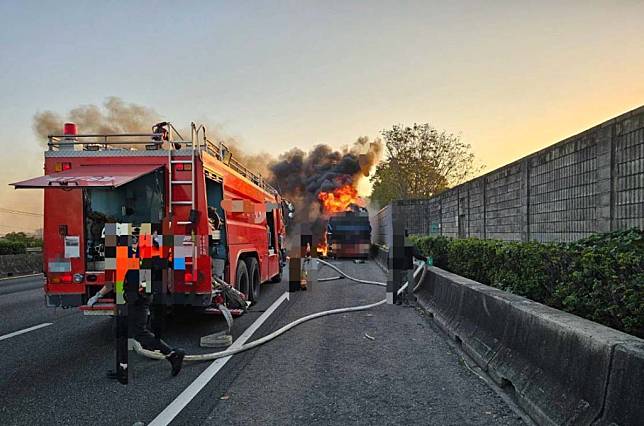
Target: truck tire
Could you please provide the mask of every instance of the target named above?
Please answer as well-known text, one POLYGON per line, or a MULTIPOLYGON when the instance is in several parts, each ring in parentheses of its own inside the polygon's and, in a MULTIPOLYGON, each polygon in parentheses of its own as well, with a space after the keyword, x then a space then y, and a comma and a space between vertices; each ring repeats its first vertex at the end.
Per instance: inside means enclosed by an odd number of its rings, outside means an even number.
POLYGON ((246 259, 249 276, 250 290, 249 300, 253 302, 257 302, 259 298, 260 294, 260 290, 261 280, 258 262, 255 257, 253 257, 246 259))
POLYGON ((249 283, 250 284, 248 271, 246 263, 241 259, 240 259, 237 264, 235 284, 236 289, 244 294, 248 299, 249 295, 250 289, 249 283))

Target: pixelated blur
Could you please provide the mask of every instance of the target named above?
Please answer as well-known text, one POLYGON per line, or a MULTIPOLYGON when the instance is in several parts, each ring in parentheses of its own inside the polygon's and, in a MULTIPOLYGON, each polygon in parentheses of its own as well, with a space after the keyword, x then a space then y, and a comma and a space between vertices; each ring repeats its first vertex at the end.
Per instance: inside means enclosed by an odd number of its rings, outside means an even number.
POLYGON ((166 295, 171 284, 169 274, 159 273, 164 269, 173 269, 175 273, 184 274, 184 280, 188 281, 192 274, 185 267, 192 263, 193 244, 191 236, 181 235, 161 235, 161 224, 144 223, 140 224, 126 223, 107 223, 105 227, 105 269, 114 273, 116 304, 124 304, 125 281, 138 283, 138 291, 159 296, 166 295))

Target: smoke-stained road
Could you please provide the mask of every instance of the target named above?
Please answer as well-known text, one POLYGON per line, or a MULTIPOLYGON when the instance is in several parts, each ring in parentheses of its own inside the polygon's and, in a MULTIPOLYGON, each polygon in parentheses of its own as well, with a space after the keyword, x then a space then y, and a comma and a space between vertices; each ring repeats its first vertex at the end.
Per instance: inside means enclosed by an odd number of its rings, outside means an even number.
MULTIPOLYGON (((426 320, 413 309, 394 306, 380 306, 373 310, 320 318, 299 326, 260 348, 234 356, 178 415, 172 424, 295 424, 316 423, 499 424, 518 424, 522 423, 500 397, 460 363, 458 356, 426 320)), ((177 378, 170 377, 169 365, 164 361, 151 361, 130 353, 130 385, 124 386, 106 379, 105 372, 113 363, 112 326, 110 318, 84 317, 76 310, 56 310, 44 307, 40 277, 0 282, 0 336, 41 324, 52 323, 0 341, 3 364, 0 370, 0 424, 132 424, 138 421, 149 423, 208 367, 210 363, 188 364, 177 378), (13 291, 2 294, 11 285, 13 291)), ((279 307, 253 336, 252 340, 306 314, 326 309, 368 303, 384 297, 382 288, 351 284, 343 280, 319 284, 309 291, 297 293, 279 307)), ((222 320, 192 315, 175 319, 167 334, 169 343, 183 346, 190 352, 204 352, 198 347, 199 337, 223 328, 222 320)), ((283 294, 286 284, 263 285, 261 303, 235 322, 235 339, 283 294)), ((385 277, 373 263, 359 265, 342 261, 342 267, 358 276, 381 280, 385 277)))

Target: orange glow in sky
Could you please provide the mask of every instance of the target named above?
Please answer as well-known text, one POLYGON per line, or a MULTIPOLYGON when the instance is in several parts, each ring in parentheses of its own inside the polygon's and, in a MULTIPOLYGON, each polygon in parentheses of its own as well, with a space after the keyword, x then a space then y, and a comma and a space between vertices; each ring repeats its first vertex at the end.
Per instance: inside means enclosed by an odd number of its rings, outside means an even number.
MULTIPOLYGON (((149 107, 184 128, 190 121, 218 123, 223 131, 241 139, 247 151, 275 155, 296 146, 306 149, 323 142, 339 148, 362 136, 377 137, 380 131, 397 123, 425 123, 460 135, 489 171, 644 104, 644 2, 566 2, 546 0, 529 4, 522 2, 330 2, 206 3, 191 15, 179 5, 155 9, 139 3, 121 9, 99 3, 83 8, 61 8, 58 4, 32 6, 8 1, 0 10, 8 25, 0 26, 0 39, 11 48, 0 59, 0 147, 0 207, 42 213, 42 190, 15 191, 8 183, 42 174, 42 147, 31 128, 34 113, 48 109, 62 113, 82 104, 101 104, 106 97, 114 96, 149 107), (135 25, 131 22, 167 22, 167 16, 179 16, 165 32, 161 24, 135 25), (51 23, 67 19, 79 25, 59 25, 51 32, 51 23), (65 60, 74 57, 72 66, 65 60)), ((32 230, 40 227, 40 218, 0 213, 0 234, 14 230, 32 230)), ((360 196, 370 192, 365 178, 358 187, 360 196)))

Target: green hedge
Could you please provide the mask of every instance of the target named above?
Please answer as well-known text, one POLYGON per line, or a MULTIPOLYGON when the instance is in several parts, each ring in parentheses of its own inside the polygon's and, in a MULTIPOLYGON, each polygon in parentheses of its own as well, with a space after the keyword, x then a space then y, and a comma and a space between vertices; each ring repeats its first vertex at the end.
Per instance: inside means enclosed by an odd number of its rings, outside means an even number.
POLYGON ((436 266, 485 284, 505 290, 629 333, 644 338, 644 231, 635 229, 599 234, 571 243, 506 242, 493 240, 467 239, 453 239, 442 237, 416 236, 412 237, 421 251, 432 257, 436 266))
POLYGON ((13 241, 2 239, 0 239, 0 255, 15 254, 21 254, 26 252, 26 247, 24 243, 13 241))

